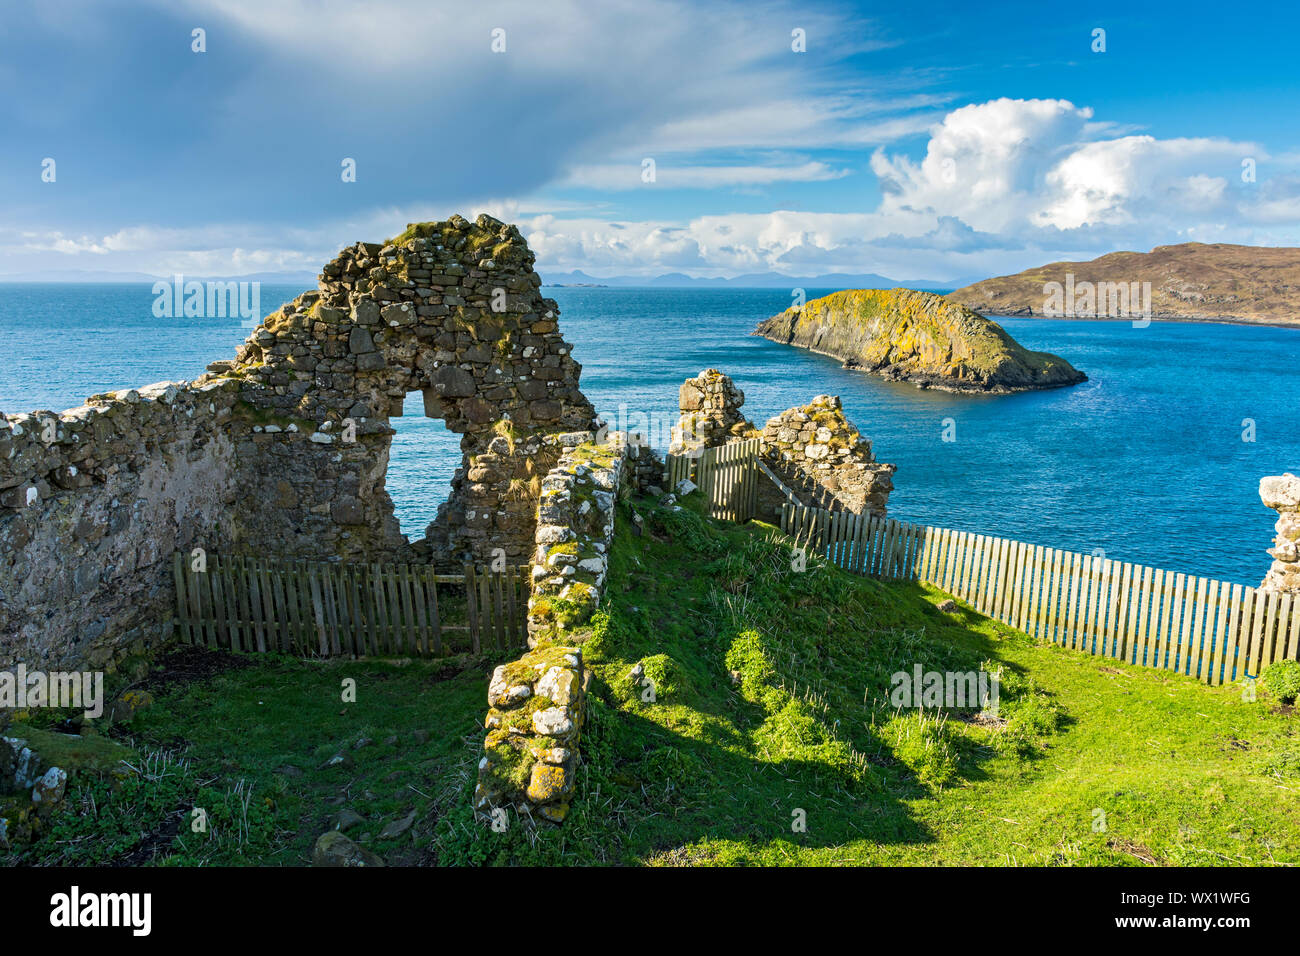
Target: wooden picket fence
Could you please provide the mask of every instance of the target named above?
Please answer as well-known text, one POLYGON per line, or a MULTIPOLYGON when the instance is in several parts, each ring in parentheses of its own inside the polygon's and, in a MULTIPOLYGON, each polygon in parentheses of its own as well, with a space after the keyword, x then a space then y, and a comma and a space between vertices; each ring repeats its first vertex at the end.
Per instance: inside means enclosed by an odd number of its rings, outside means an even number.
POLYGON ((500 573, 467 564, 461 574, 437 573, 431 566, 289 561, 209 554, 198 571, 188 555, 175 554, 174 581, 177 598, 174 628, 183 642, 242 651, 280 651, 301 656, 434 656, 452 652, 452 634, 459 650, 506 649, 526 646, 527 603, 530 589, 529 567, 513 566, 500 573))
POLYGON ((1173 671, 1214 685, 1259 676, 1262 668, 1279 659, 1300 659, 1300 602, 1296 596, 1001 538, 788 504, 783 508, 781 529, 802 546, 849 571, 888 579, 924 581, 946 591, 993 618, 1042 640, 1139 665, 1173 671))
POLYGON ((759 478, 758 457, 762 443, 757 439, 748 439, 717 447, 704 449, 697 455, 668 455, 666 462, 668 490, 674 491, 681 480, 689 479, 698 486, 712 517, 735 522, 749 521, 755 513, 759 478))
POLYGON ((833 511, 805 506, 788 500, 782 507, 781 529, 793 538, 797 546, 823 557, 845 570, 873 577, 911 580, 916 578, 917 559, 923 544, 922 529, 917 526, 846 511, 833 511))

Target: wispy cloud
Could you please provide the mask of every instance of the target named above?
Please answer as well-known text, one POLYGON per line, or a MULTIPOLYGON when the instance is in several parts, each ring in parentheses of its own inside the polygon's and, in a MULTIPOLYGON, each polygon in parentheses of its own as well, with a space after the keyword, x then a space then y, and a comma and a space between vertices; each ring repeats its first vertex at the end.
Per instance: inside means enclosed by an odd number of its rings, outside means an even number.
POLYGON ((834 180, 850 174, 850 170, 833 168, 826 163, 811 161, 791 166, 767 165, 719 165, 715 166, 687 165, 655 161, 652 168, 641 163, 609 164, 574 167, 557 185, 609 191, 646 188, 648 182, 644 177, 647 169, 654 169, 654 183, 667 189, 714 189, 732 186, 747 186, 768 185, 781 182, 814 182, 834 180))

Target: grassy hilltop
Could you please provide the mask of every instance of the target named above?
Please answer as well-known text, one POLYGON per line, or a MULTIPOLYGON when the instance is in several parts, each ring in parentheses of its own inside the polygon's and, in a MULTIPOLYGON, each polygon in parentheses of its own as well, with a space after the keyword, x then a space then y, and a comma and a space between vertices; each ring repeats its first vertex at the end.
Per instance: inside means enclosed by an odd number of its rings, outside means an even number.
POLYGON ((76 809, 24 859, 45 863, 294 864, 309 862, 313 841, 333 823, 389 863, 798 864, 1294 864, 1300 861, 1300 738, 1296 722, 1263 694, 1247 702, 1237 686, 1217 687, 1040 643, 964 607, 941 613, 942 594, 930 587, 857 578, 813 559, 802 573, 791 569, 789 544, 771 528, 715 524, 688 507, 676 512, 641 502, 645 532, 638 536, 622 503, 607 598, 585 652, 592 677, 577 796, 565 825, 532 829, 514 818, 504 833, 474 822, 469 799, 481 746, 488 676, 496 660, 465 656, 429 662, 311 662, 186 650, 147 678, 156 702, 111 734, 137 748, 143 773, 117 786, 95 785, 72 796, 76 809), (891 709, 887 701, 891 674, 919 663, 927 670, 1001 670, 999 718, 891 709), (191 833, 189 809, 207 807, 210 831, 191 833), (652 701, 630 672, 638 661, 655 688, 652 701), (357 679, 357 703, 339 702, 344 677, 357 679))
POLYGON ((1190 320, 1228 319, 1243 323, 1300 326, 1300 310, 1295 306, 1300 289, 1300 249, 1219 244, 1185 243, 1158 247, 1147 253, 1125 251, 1110 253, 1090 261, 1052 263, 1007 276, 991 278, 954 291, 947 298, 979 312, 1000 315, 1043 315, 1046 298, 1044 285, 1049 282, 1065 283, 1071 274, 1075 282, 1150 283, 1152 316, 1159 319, 1190 320))

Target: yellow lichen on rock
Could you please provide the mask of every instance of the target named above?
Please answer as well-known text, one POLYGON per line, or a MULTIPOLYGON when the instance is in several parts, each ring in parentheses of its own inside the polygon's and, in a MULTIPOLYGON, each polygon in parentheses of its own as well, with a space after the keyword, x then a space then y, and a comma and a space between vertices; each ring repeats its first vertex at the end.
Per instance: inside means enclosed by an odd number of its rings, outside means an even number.
POLYGON ((1013 392, 1075 384, 1087 378, 1058 355, 1024 349, 997 323, 940 296, 913 290, 845 290, 792 308, 759 324, 754 334, 837 357, 849 367, 859 367, 893 380, 955 391, 1013 392))

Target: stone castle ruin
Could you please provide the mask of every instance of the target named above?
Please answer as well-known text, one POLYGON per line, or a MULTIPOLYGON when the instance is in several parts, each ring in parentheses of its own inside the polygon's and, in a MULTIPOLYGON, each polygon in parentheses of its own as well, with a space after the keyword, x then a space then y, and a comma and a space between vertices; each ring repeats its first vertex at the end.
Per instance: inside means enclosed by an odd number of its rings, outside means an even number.
MULTIPOLYGON (((573 792, 588 675, 582 663, 582 640, 605 587, 618 498, 641 491, 672 507, 688 487, 667 488, 664 460, 632 436, 607 431, 579 387, 580 367, 559 330, 557 303, 542 296, 532 254, 517 229, 484 215, 472 223, 456 215, 446 221, 416 224, 386 243, 352 245, 324 267, 318 286, 267 316, 230 360, 213 362, 199 379, 94 395, 77 409, 0 416, 0 667, 105 669, 127 654, 148 652, 172 637, 174 555, 207 552, 344 562, 427 563, 456 569, 462 562, 530 564, 529 653, 493 674, 476 806, 485 813, 508 803, 556 822, 564 818, 573 792), (426 413, 461 436, 462 460, 445 501, 422 539, 401 535, 385 485, 395 416, 417 391, 426 413)), ((680 420, 669 452, 690 456, 734 442, 757 440, 758 459, 774 480, 759 482, 758 517, 775 523, 785 502, 884 517, 896 466, 880 463, 833 396, 819 396, 756 427, 742 415, 744 395, 724 373, 710 368, 680 386, 680 420)), ((1300 480, 1287 474, 1261 483, 1262 500, 1281 514, 1266 589, 1300 591, 1300 480)))
POLYGON ((580 370, 559 330, 556 303, 542 296, 532 254, 517 229, 484 215, 472 223, 458 216, 444 222, 417 224, 385 244, 357 243, 324 267, 318 286, 264 319, 231 361, 217 361, 194 383, 167 383, 95 396, 75 410, 0 417, 0 661, 103 664, 130 649, 143 650, 165 636, 174 601, 171 555, 200 549, 324 560, 487 562, 502 552, 510 563, 526 563, 532 555, 541 480, 566 450, 586 439, 597 425, 593 408, 577 387, 580 370), (400 532, 385 485, 393 418, 411 392, 421 392, 426 413, 461 435, 462 464, 426 538, 410 543, 400 532))
MULTIPOLYGON (((173 555, 208 552, 331 561, 428 563, 457 569, 462 562, 533 564, 530 632, 550 632, 565 621, 583 621, 599 603, 613 531, 613 502, 619 494, 663 484, 663 461, 644 445, 607 432, 579 388, 580 367, 559 330, 556 303, 542 296, 532 254, 516 228, 484 216, 413 225, 389 242, 351 245, 323 268, 318 286, 267 316, 230 360, 216 361, 194 382, 169 382, 93 396, 82 407, 0 417, 0 665, 104 667, 127 653, 142 653, 170 638, 174 604, 173 555), (427 413, 461 436, 462 458, 447 499, 422 538, 412 541, 401 533, 385 485, 394 418, 416 391, 427 413)), ((763 431, 765 455, 808 503, 883 512, 893 466, 877 465, 835 402, 820 398, 806 409, 791 409, 763 431)), ((712 369, 681 386, 683 420, 677 439, 701 448, 760 433, 738 413, 744 398, 728 377, 712 369)), ((785 496, 772 487, 768 507, 776 509, 785 496)))

